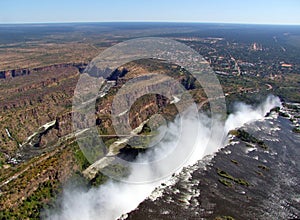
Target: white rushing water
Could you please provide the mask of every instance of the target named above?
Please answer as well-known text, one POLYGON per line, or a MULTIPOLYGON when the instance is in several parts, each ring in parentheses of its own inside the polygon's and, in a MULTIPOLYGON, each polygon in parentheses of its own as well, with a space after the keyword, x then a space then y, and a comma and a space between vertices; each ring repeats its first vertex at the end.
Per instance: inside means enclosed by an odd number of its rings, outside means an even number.
MULTIPOLYGON (((127 182, 110 181, 100 186, 88 190, 84 189, 65 189, 61 198, 62 206, 62 210, 48 210, 46 213, 48 219, 67 220, 71 219, 74 220, 107 220, 119 218, 121 215, 129 212, 136 208, 145 198, 149 197, 155 188, 170 179, 172 173, 162 179, 156 181, 139 184, 133 184, 138 177, 143 176, 155 179, 158 173, 163 173, 171 167, 173 160, 169 159, 160 163, 150 163, 148 158, 161 158, 162 155, 167 155, 170 151, 174 150, 174 146, 181 146, 181 149, 193 143, 191 140, 196 138, 196 146, 192 155, 175 172, 179 172, 182 167, 194 164, 208 154, 214 153, 227 143, 227 139, 223 140, 223 145, 219 146, 220 140, 209 140, 211 131, 209 126, 210 118, 203 114, 198 117, 197 121, 193 115, 185 114, 182 119, 189 128, 181 134, 184 138, 178 140, 178 134, 183 131, 180 128, 180 120, 175 120, 174 122, 167 125, 167 138, 162 140, 154 149, 148 151, 137 158, 137 162, 141 162, 149 166, 132 166, 131 173, 126 180, 127 182), (200 128, 197 137, 189 137, 189 131, 196 128, 200 128), (205 147, 208 142, 210 143, 209 149, 205 147)), ((282 106, 278 97, 271 96, 256 108, 242 103, 236 104, 234 113, 230 114, 225 123, 220 121, 217 131, 212 132, 228 133, 231 130, 253 121, 263 119, 266 113, 276 106, 282 106)), ((179 158, 181 153, 179 149, 178 153, 175 152, 174 163, 176 158, 176 153, 179 158)))

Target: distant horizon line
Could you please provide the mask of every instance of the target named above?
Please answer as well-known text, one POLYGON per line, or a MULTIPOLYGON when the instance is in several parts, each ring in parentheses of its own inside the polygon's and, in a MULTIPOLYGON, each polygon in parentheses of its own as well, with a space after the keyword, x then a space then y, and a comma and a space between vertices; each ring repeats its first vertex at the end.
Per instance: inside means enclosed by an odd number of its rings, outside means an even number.
POLYGON ((196 24, 211 24, 238 25, 264 25, 285 26, 300 26, 300 22, 299 24, 287 23, 260 23, 234 22, 212 22, 206 21, 208 22, 198 21, 141 21, 130 20, 126 21, 64 21, 60 22, 60 21, 39 22, 3 22, 5 23, 0 22, 0 25, 21 25, 50 24, 74 24, 95 23, 177 23, 196 24))

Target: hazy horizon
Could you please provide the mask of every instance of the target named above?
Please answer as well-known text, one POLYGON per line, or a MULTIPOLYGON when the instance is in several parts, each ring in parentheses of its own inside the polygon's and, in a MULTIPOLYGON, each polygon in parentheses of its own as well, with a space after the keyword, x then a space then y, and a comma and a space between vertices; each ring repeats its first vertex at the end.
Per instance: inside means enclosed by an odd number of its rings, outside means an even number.
POLYGON ((81 1, 58 1, 60 0, 44 1, 31 0, 23 1, 19 0, 9 1, 5 0, 0 2, 0 6, 2 10, 0 17, 0 24, 56 23, 109 22, 156 22, 189 23, 208 23, 241 24, 300 25, 300 14, 298 13, 300 6, 300 1, 294 0, 268 0, 264 1, 254 0, 250 2, 237 1, 233 0, 222 1, 218 0, 209 1, 189 0, 184 1, 176 0, 170 0, 160 1, 156 0, 143 2, 137 0, 119 1, 121 0, 105 1, 86 0, 85 2, 81 1))
POLYGON ((42 25, 69 24, 111 24, 134 23, 139 24, 137 23, 154 24, 200 24, 221 25, 247 25, 252 26, 250 25, 267 26, 300 26, 300 22, 299 24, 282 24, 262 23, 245 23, 225 22, 207 22, 187 21, 77 21, 63 22, 65 21, 59 22, 53 22, 49 21, 51 22, 21 22, 5 23, 1 23, 0 21, 0 25, 6 25, 4 26, 15 25, 42 25))

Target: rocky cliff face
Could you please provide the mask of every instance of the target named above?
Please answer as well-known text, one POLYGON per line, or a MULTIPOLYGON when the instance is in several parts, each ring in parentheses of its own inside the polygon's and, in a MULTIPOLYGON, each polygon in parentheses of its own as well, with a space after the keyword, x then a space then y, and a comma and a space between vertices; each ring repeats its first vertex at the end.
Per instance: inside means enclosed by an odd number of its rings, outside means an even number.
MULTIPOLYGON (((3 151, 8 157, 12 157, 13 154, 26 139, 37 131, 39 127, 64 115, 71 111, 71 106, 73 93, 79 74, 78 69, 74 67, 67 67, 59 68, 53 67, 53 70, 45 70, 38 72, 34 72, 29 75, 22 77, 17 77, 7 81, 0 81, 0 97, 1 106, 0 104, 1 113, 0 118, 1 122, 0 129, 0 134, 2 137, 0 141, 3 151), (8 136, 5 130, 7 128, 11 135, 11 137, 8 136)), ((59 133, 67 133, 71 130, 66 131, 62 131, 59 133)))
MULTIPOLYGON (((15 153, 23 150, 19 148, 24 145, 28 138, 36 133, 40 127, 56 119, 56 125, 50 128, 36 139, 34 145, 42 148, 46 148, 52 145, 62 137, 72 133, 72 127, 71 123, 72 113, 72 100, 75 87, 80 73, 78 69, 79 66, 74 67, 74 64, 62 64, 49 67, 37 68, 33 69, 28 76, 13 78, 7 81, 0 81, 0 97, 2 114, 0 116, 1 123, 0 130, 2 151, 4 158, 8 161, 15 157, 15 153)), ((127 81, 144 75, 152 69, 157 63, 159 67, 156 73, 169 75, 179 81, 188 89, 194 88, 188 75, 185 73, 176 74, 181 68, 161 64, 156 61, 144 61, 140 63, 130 63, 120 69, 113 72, 109 78, 115 80, 114 84, 110 86, 105 97, 98 100, 96 106, 96 122, 102 134, 114 134, 111 119, 111 106, 115 95, 127 81)), ((128 111, 130 117, 121 119, 120 123, 129 123, 133 129, 137 127, 144 121, 156 113, 163 114, 166 119, 170 120, 177 114, 177 110, 172 101, 165 97, 169 95, 149 94, 153 91, 159 90, 159 86, 162 84, 171 90, 176 88, 169 79, 157 81, 154 79, 144 81, 127 94, 118 104, 122 106, 130 102, 134 103, 128 111), (137 98, 136 94, 148 94, 137 98)))
POLYGON ((33 72, 53 71, 57 70, 56 69, 72 67, 76 67, 77 68, 79 72, 83 72, 83 71, 87 65, 86 63, 69 63, 65 64, 57 64, 48 66, 33 68, 14 69, 8 70, 4 70, 0 71, 0 79, 8 79, 16 77, 28 75, 33 72))
MULTIPOLYGON (((74 138, 72 134, 72 101, 75 87, 84 65, 64 64, 26 70, 5 72, 7 80, 0 80, 0 128, 1 144, 0 157, 1 163, 0 178, 1 195, 0 199, 1 209, 5 216, 14 212, 19 219, 20 212, 25 212, 30 216, 34 217, 34 211, 29 213, 27 205, 32 205, 32 201, 39 201, 36 205, 47 202, 50 194, 55 195, 54 189, 58 189, 58 187, 77 171, 81 171, 88 163, 74 142, 74 138), (21 75, 23 77, 15 77, 21 75)), ((115 95, 124 84, 135 77, 144 75, 151 70, 157 63, 143 61, 139 63, 131 63, 114 72, 110 79, 116 82, 107 82, 109 85, 105 91, 106 95, 98 100, 95 107, 95 121, 101 134, 115 134, 111 120, 111 106, 115 95)), ((136 128, 151 116, 157 113, 164 114, 170 121, 177 111, 171 100, 162 95, 150 94, 137 99, 134 105, 128 110, 129 116, 128 121, 132 128, 136 128)), ((175 74, 178 69, 170 68, 164 64, 160 64, 157 73, 162 74, 175 74)), ((146 93, 157 88, 156 82, 151 82, 146 86, 140 86, 140 92, 146 93)), ((177 74, 177 81, 187 80, 188 76, 184 74, 177 74)), ((103 138, 106 144, 117 139, 114 137, 103 138)), ((170 82, 167 86, 173 86, 170 82)))
MULTIPOLYGON (((162 114, 166 120, 172 120, 174 116, 178 113, 172 94, 179 90, 179 86, 175 84, 173 80, 177 81, 181 85, 191 92, 192 96, 197 97, 194 102, 199 103, 206 99, 202 89, 187 72, 182 71, 180 67, 176 66, 172 66, 165 63, 161 63, 157 61, 149 60, 143 60, 135 63, 126 64, 121 70, 113 72, 108 78, 117 80, 116 81, 115 85, 110 89, 105 97, 97 101, 96 108, 96 112, 100 127, 104 125, 104 131, 110 133, 115 131, 111 130, 111 113, 112 103, 117 93, 122 97, 117 100, 117 104, 119 108, 124 109, 125 113, 120 111, 120 115, 126 113, 130 114, 128 118, 122 117, 119 118, 119 124, 129 123, 133 129, 138 127, 141 123, 155 114, 162 114), (130 86, 120 93, 120 91, 126 83, 138 78, 141 79, 131 87, 130 86), (156 68, 155 75, 150 77, 146 74, 151 74, 155 66, 156 68), (164 75, 168 77, 163 78, 158 75, 164 75), (168 89, 162 90, 162 87, 168 89), (160 95, 159 91, 163 91, 160 95), (134 103, 134 105, 130 105, 130 103, 134 103), (147 94, 145 95, 139 96, 142 94, 147 94), (157 91, 156 95, 154 91, 157 91)), ((179 103, 184 104, 185 100, 178 99, 179 103)))
POLYGON ((67 64, 48 67, 31 69, 30 74, 3 80, 0 80, 0 164, 0 218, 5 219, 20 218, 18 219, 31 218, 37 218, 41 210, 42 204, 49 202, 50 197, 55 196, 61 185, 67 181, 75 172, 80 170, 81 157, 75 155, 79 147, 73 143, 71 121, 73 92, 80 74, 78 67, 67 64))

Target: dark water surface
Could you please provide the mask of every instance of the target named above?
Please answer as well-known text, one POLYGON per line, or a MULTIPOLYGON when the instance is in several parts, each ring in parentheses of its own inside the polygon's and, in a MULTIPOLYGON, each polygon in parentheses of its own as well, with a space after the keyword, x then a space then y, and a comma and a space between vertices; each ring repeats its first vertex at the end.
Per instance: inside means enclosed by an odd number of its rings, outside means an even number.
POLYGON ((257 143, 243 140, 239 137, 234 136, 230 138, 230 144, 215 155, 213 159, 207 158, 191 167, 185 169, 175 178, 176 184, 169 186, 163 186, 152 194, 162 194, 159 198, 150 197, 140 204, 138 208, 132 212, 128 214, 127 219, 133 220, 140 219, 214 219, 220 216, 230 216, 236 219, 300 219, 300 135, 292 131, 299 119, 299 105, 297 110, 288 110, 294 120, 293 124, 289 118, 282 117, 275 113, 263 120, 246 125, 241 129, 254 136, 257 140, 262 141, 265 145, 261 146, 257 143), (238 182, 226 177, 219 175, 218 172, 223 171, 236 180, 241 179, 245 181, 238 182), (227 186, 220 180, 226 180, 227 186))

